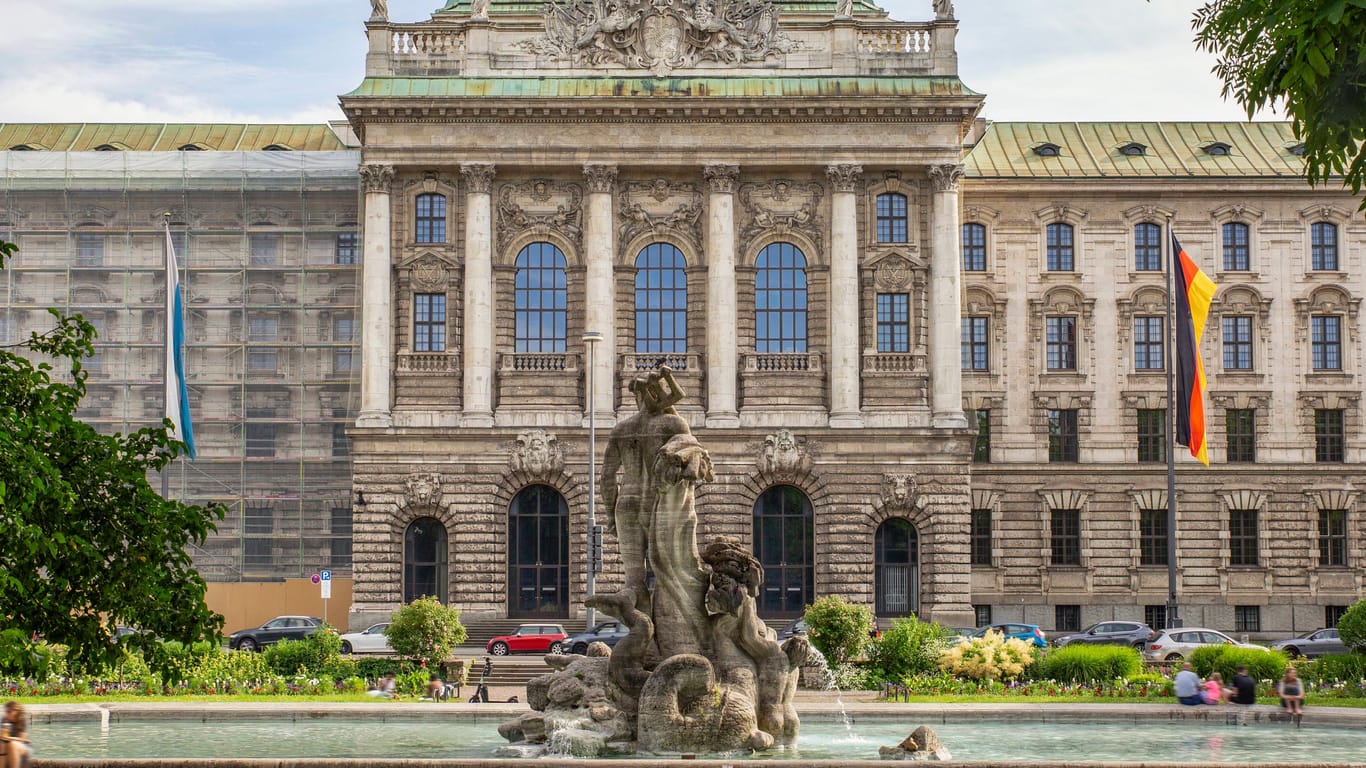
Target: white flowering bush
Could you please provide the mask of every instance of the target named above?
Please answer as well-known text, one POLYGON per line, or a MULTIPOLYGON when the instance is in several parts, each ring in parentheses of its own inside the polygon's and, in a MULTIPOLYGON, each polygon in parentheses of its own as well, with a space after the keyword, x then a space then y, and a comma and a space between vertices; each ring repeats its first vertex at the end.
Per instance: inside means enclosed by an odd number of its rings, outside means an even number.
POLYGON ((994 630, 947 649, 940 655, 938 663, 941 669, 953 675, 978 680, 1012 680, 1019 677, 1034 661, 1034 649, 1031 644, 1017 638, 1005 638, 1002 633, 994 630))

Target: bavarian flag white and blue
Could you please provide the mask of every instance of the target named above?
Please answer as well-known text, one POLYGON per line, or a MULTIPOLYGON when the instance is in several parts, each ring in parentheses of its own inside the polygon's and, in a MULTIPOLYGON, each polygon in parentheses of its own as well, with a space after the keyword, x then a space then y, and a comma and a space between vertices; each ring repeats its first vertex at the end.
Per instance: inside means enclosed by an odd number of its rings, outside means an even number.
POLYGON ((165 228, 166 327, 165 332, 165 418, 172 422, 171 437, 185 443, 187 455, 192 459, 196 456, 186 385, 184 358, 185 354, 184 307, 177 260, 168 222, 165 228))

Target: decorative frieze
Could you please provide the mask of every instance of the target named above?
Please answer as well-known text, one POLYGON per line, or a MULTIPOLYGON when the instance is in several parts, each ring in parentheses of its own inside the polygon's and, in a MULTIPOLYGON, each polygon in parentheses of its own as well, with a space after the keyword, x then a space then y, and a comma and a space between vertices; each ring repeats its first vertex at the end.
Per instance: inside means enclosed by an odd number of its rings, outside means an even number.
POLYGON ((745 224, 741 230, 740 239, 743 249, 747 250, 752 241, 763 234, 795 232, 802 234, 819 250, 824 242, 824 222, 817 212, 825 189, 819 184, 780 179, 767 183, 749 183, 740 185, 739 196, 744 213, 745 224))
POLYGON ((563 184, 547 179, 534 179, 526 182, 504 185, 500 188, 497 212, 497 235, 500 246, 504 246, 513 238, 526 231, 543 233, 553 231, 576 243, 580 243, 582 236, 582 208, 583 188, 577 184, 563 184))
POLYGON ((465 163, 460 165, 460 171, 466 187, 466 191, 470 193, 480 193, 487 194, 491 192, 491 185, 497 171, 493 164, 479 163, 465 163))
POLYGON ((628 182, 623 190, 619 210, 620 223, 618 231, 618 240, 623 246, 644 232, 674 231, 696 243, 702 243, 700 227, 702 210, 702 195, 695 185, 688 183, 672 183, 664 179, 655 179, 647 182, 628 182))
POLYGON ((389 164, 367 164, 360 166, 359 171, 363 189, 365 193, 389 193, 395 178, 395 168, 389 164))
POLYGON ((723 163, 712 163, 703 166, 703 175, 708 185, 710 193, 727 194, 734 194, 739 174, 739 166, 735 164, 723 163))

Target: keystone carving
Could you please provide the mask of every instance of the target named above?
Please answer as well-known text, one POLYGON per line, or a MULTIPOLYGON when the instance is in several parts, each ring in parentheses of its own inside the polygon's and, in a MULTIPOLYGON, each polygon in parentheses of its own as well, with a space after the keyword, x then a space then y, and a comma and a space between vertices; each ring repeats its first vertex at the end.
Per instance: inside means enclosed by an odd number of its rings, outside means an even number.
POLYGON ((748 214, 748 221, 740 234, 740 242, 747 244, 756 237, 769 232, 783 233, 798 232, 805 235, 818 247, 823 241, 823 221, 817 213, 824 189, 818 183, 803 183, 780 179, 770 183, 741 185, 739 195, 741 204, 748 214))
POLYGON ((881 499, 884 509, 894 512, 907 513, 921 510, 927 505, 927 499, 920 495, 913 475, 907 474, 884 474, 881 492, 881 499))
POLYGON ((369 164, 360 166, 359 173, 365 193, 389 193, 395 177, 395 170, 393 166, 388 164, 369 164))
POLYGON ((563 468, 563 455, 556 436, 538 428, 520 433, 514 442, 509 464, 512 470, 523 472, 536 476, 546 477, 558 474, 563 468))
POLYGON ((409 475, 405 481, 406 494, 402 507, 435 507, 439 502, 442 495, 442 477, 436 472, 417 472, 409 475))
POLYGON ((781 429, 770 435, 766 436, 758 458, 758 467, 761 473, 779 480, 793 480, 810 472, 811 461, 804 444, 800 443, 790 430, 781 429))

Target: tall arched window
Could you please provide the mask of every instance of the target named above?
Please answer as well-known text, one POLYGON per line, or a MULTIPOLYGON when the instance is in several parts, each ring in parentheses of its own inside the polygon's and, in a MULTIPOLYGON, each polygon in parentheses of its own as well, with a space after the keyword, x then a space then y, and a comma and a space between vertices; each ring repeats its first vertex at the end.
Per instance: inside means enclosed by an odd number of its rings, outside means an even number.
POLYGON ((564 497, 553 488, 545 485, 530 485, 515 496, 508 510, 509 617, 565 617, 568 611, 569 555, 568 507, 564 497))
POLYGON ((919 610, 918 533, 910 522, 901 518, 892 518, 879 526, 875 534, 875 591, 876 615, 881 616, 906 616, 919 610))
POLYGON ((755 553, 763 568, 763 583, 759 600, 759 610, 767 616, 798 616, 814 599, 814 512, 808 497, 797 487, 783 485, 770 488, 759 497, 754 509, 754 531, 755 553))
POLYGON ((437 193, 425 193, 417 196, 415 200, 415 243, 437 244, 446 242, 446 229, 447 201, 445 196, 437 193))
POLYGON ((876 228, 877 242, 882 243, 905 243, 908 239, 908 209, 906 196, 898 193, 884 193, 877 196, 876 200, 877 214, 876 228))
POLYGON ((642 249, 636 261, 635 306, 635 351, 639 353, 684 354, 687 347, 686 326, 687 294, 686 261, 679 248, 667 243, 654 243, 642 249))
POLYGON ((800 250, 792 244, 780 242, 765 247, 759 255, 756 264, 756 353, 799 353, 807 351, 807 290, 806 259, 800 250))
POLYGON ((515 296, 515 353, 561 353, 566 351, 567 327, 566 311, 567 303, 566 261, 562 252, 554 245, 542 241, 525 246, 516 259, 515 296))
POLYGON ((447 599, 447 532, 444 525, 437 519, 429 517, 415 519, 407 528, 404 535, 403 598, 405 604, 424 596, 432 596, 444 603, 447 599))

